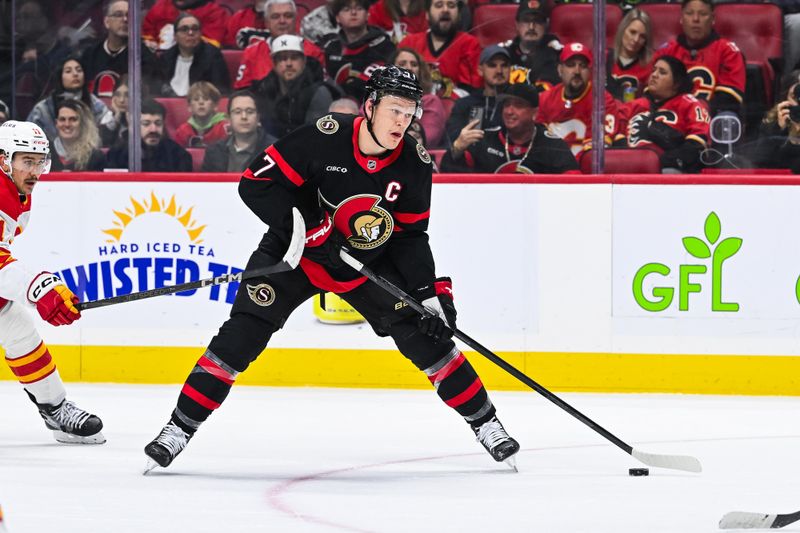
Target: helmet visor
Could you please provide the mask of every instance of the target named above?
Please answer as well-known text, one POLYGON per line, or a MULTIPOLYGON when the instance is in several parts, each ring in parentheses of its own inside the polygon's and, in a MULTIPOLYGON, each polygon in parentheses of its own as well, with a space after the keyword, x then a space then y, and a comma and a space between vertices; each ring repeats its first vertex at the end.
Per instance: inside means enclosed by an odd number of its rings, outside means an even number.
POLYGON ((30 157, 25 157, 26 154, 16 153, 17 157, 14 158, 11 165, 13 169, 19 169, 26 172, 30 172, 37 175, 48 174, 51 168, 51 158, 49 152, 42 160, 37 160, 30 157))

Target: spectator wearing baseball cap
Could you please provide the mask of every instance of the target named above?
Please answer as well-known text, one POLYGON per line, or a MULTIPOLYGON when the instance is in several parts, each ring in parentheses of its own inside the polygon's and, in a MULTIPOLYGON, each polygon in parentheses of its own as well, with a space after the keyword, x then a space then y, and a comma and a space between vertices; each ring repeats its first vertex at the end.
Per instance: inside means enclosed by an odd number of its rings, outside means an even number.
POLYGON ((510 83, 522 83, 535 84, 545 89, 552 87, 560 81, 557 70, 558 56, 562 46, 557 36, 547 32, 548 28, 548 18, 539 0, 521 0, 516 16, 516 27, 517 35, 514 39, 499 43, 510 52, 511 66, 510 83))
POLYGON ((452 144, 461 134, 464 128, 479 130, 495 127, 501 125, 501 115, 496 97, 501 92, 509 85, 510 55, 507 49, 498 45, 490 45, 483 49, 479 57, 478 71, 483 81, 483 87, 456 101, 446 125, 448 143, 452 144))
POLYGON ((478 136, 463 135, 458 138, 442 158, 442 172, 500 173, 539 173, 558 174, 566 172, 578 172, 578 164, 569 147, 563 140, 548 132, 545 126, 534 121, 539 103, 539 90, 529 84, 514 84, 497 97, 502 107, 502 122, 500 126, 487 129, 478 136))
POLYGON ((340 91, 334 86, 320 80, 318 73, 307 67, 307 58, 304 52, 304 39, 298 35, 285 34, 272 40, 271 47, 272 70, 265 78, 254 85, 254 91, 262 121, 262 126, 265 131, 279 138, 300 126, 311 123, 326 113, 332 101, 341 96, 340 91))
MULTIPOLYGON (((591 148, 592 132, 592 98, 591 67, 594 58, 591 51, 585 44, 573 42, 565 45, 560 54, 560 62, 557 69, 562 82, 541 95, 537 121, 547 126, 552 133, 556 134, 566 141, 576 155, 591 148)), ((606 144, 610 144, 616 132, 617 116, 617 105, 612 95, 605 88, 605 117, 604 121, 606 144)))

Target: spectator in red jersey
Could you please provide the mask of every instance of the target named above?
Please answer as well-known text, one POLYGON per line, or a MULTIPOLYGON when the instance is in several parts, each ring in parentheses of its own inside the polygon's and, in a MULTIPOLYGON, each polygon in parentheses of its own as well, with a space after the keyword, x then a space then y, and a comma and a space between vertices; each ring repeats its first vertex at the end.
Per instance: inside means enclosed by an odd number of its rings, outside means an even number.
POLYGON ((369 8, 368 20, 369 24, 379 27, 391 35, 393 42, 399 43, 407 34, 425 32, 428 28, 428 22, 426 17, 425 0, 378 0, 369 8))
POLYGON ((336 84, 342 88, 345 94, 359 101, 363 100, 366 82, 374 68, 385 64, 395 50, 395 46, 383 30, 367 24, 367 10, 369 6, 369 0, 333 0, 332 9, 340 28, 339 32, 327 35, 322 44, 325 55, 327 69, 336 84))
POLYGON ((248 37, 255 32, 262 32, 266 31, 266 27, 264 17, 264 2, 261 0, 256 0, 250 5, 242 8, 235 12, 227 21, 225 36, 223 40, 223 46, 227 48, 238 48, 245 49, 250 43, 248 37))
POLYGON ((546 90, 560 81, 557 70, 558 60, 560 51, 563 47, 556 35, 547 32, 548 26, 547 16, 539 0, 522 0, 516 14, 516 28, 517 36, 513 39, 498 44, 508 50, 511 63, 510 82, 534 84, 546 90))
POLYGON ((671 56, 661 56, 654 64, 644 97, 639 98, 621 106, 619 113, 619 132, 615 144, 631 148, 644 148, 653 149, 660 154, 662 173, 691 173, 699 171, 701 166, 700 154, 707 146, 710 119, 705 103, 690 94, 691 84, 685 65, 679 60, 671 56))
POLYGON ((225 35, 226 25, 229 15, 227 10, 216 4, 214 0, 157 0, 145 17, 142 26, 142 38, 145 44, 153 51, 158 49, 165 50, 170 48, 175 44, 174 25, 176 18, 183 12, 194 15, 201 23, 203 40, 216 47, 220 47, 225 35))
MULTIPOLYGON (((244 52, 234 85, 234 89, 250 88, 256 82, 265 78, 271 71, 273 67, 271 50, 272 42, 277 38, 284 35, 294 35, 296 31, 296 7, 293 0, 267 0, 265 7, 265 22, 267 30, 264 40, 260 40, 248 46, 244 52)), ((324 73, 324 53, 320 48, 311 42, 303 39, 304 52, 309 62, 315 62, 321 67, 319 71, 324 73)))
POLYGON ((190 85, 200 81, 207 81, 213 84, 221 91, 226 94, 230 91, 230 82, 228 70, 223 57, 219 49, 203 41, 201 37, 202 26, 200 20, 194 15, 187 13, 181 13, 174 23, 176 42, 175 46, 163 53, 159 59, 160 70, 163 74, 163 82, 160 93, 164 96, 187 96, 190 85))
POLYGON ((415 49, 430 66, 436 94, 444 98, 460 97, 467 94, 469 88, 479 88, 483 82, 478 71, 479 58, 481 47, 475 37, 459 30, 459 13, 457 0, 428 0, 429 4, 427 10, 429 31, 409 34, 397 46, 415 49))
POLYGON ((682 34, 656 51, 655 59, 663 55, 671 55, 682 61, 686 65, 690 78, 693 82, 693 94, 700 99, 708 101, 712 117, 723 110, 741 114, 745 86, 745 64, 743 56, 736 44, 720 37, 713 29, 714 18, 713 11, 713 4, 711 0, 683 0, 681 14, 682 34))
POLYGON ((100 137, 91 112, 85 104, 78 100, 64 100, 57 105, 56 127, 57 133, 52 146, 55 157, 52 157, 51 171, 102 171, 105 164, 105 157, 100 148, 100 137))
MULTIPOLYGON (((591 148, 593 115, 592 100, 591 66, 593 59, 591 50, 581 43, 574 42, 566 44, 560 55, 559 74, 562 82, 540 95, 540 104, 536 121, 546 125, 550 131, 565 140, 576 156, 583 151, 591 148)), ((605 97, 605 141, 608 146, 612 141, 617 130, 616 122, 617 104, 609 92, 604 89, 605 97)))
POLYGON ((609 50, 609 65, 607 69, 607 88, 618 101, 629 102, 641 96, 652 72, 652 29, 650 17, 647 13, 639 9, 631 9, 621 21, 616 33, 613 50, 609 50))
POLYGON ((400 48, 389 58, 389 63, 406 69, 414 73, 423 91, 421 102, 423 113, 422 118, 417 121, 424 130, 426 143, 422 144, 427 147, 438 147, 442 141, 447 119, 447 113, 440 97, 433 92, 433 83, 428 65, 415 50, 407 48, 400 48))
POLYGON ((303 17, 301 23, 300 34, 306 39, 319 44, 325 36, 331 33, 335 33, 339 31, 338 24, 331 8, 334 0, 327 0, 324 4, 319 6, 303 17))
POLYGON ((177 128, 174 140, 183 147, 204 147, 227 137, 229 126, 225 113, 216 111, 221 97, 219 90, 213 85, 207 82, 201 81, 192 84, 187 95, 187 101, 191 115, 188 120, 177 128))

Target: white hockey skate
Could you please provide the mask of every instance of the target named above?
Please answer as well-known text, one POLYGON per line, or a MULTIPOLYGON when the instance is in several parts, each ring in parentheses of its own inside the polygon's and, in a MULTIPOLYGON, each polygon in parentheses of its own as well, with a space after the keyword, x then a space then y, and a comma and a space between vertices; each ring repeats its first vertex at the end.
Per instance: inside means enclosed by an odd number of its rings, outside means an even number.
POLYGON ((504 462, 516 472, 518 472, 515 455, 520 450, 520 445, 516 440, 509 436, 504 428, 497 418, 493 417, 492 419, 477 427, 471 426, 478 440, 496 461, 500 462, 504 462))
POLYGON ((40 415, 45 422, 47 428, 52 430, 56 441, 67 444, 102 444, 107 441, 101 432, 103 424, 100 418, 77 407, 73 402, 65 400, 58 405, 37 404, 40 415))
POLYGON ((188 434, 170 420, 155 439, 145 446, 144 450, 148 458, 148 462, 144 471, 145 475, 157 466, 168 467, 175 458, 186 446, 192 435, 188 434))

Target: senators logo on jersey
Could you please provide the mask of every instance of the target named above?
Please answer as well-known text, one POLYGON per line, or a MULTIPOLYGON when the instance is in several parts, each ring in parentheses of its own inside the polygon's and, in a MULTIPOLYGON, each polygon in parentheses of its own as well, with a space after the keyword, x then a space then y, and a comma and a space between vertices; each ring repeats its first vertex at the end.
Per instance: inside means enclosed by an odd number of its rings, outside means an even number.
POLYGON ((265 283, 262 283, 257 285, 252 285, 248 284, 247 286, 248 295, 253 302, 260 306, 265 307, 270 306, 275 300, 275 291, 271 286, 265 283))
POLYGON ((353 196, 346 199, 337 206, 334 206, 325 200, 320 193, 320 198, 322 202, 334 211, 333 218, 334 224, 337 230, 346 236, 349 245, 356 249, 365 250, 374 249, 387 241, 394 230, 394 221, 390 213, 378 205, 382 198, 378 196, 369 194, 353 196))

